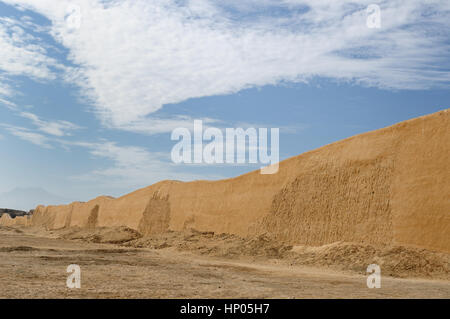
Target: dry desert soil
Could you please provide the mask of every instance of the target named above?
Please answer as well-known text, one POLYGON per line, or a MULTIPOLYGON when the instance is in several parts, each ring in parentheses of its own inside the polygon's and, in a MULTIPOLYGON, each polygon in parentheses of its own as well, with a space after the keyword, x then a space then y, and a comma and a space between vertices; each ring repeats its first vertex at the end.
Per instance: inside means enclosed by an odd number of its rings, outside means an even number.
MULTIPOLYGON (((339 270, 335 267, 300 264, 292 255, 292 247, 288 248, 271 246, 269 241, 262 239, 244 242, 237 237, 224 235, 218 236, 208 233, 169 233, 157 238, 133 238, 132 230, 130 237, 112 243, 101 243, 105 234, 83 234, 81 230, 47 231, 16 227, 0 227, 0 298, 450 298, 450 281, 446 278, 396 278, 382 274, 381 289, 368 289, 366 283, 367 277, 361 269, 339 270), (67 267, 71 264, 78 264, 81 268, 81 289, 66 288, 67 267)), ((121 236, 125 229, 118 229, 113 234, 121 236)), ((353 256, 358 253, 353 246, 353 256)))

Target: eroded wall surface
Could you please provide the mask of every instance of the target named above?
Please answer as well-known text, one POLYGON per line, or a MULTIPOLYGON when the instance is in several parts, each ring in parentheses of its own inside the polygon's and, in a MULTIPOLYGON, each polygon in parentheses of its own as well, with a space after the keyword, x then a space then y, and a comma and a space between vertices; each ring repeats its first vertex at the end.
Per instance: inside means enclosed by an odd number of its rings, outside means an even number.
MULTIPOLYGON (((450 252, 450 134, 449 111, 445 110, 437 113, 400 123, 390 127, 352 137, 281 162, 279 172, 273 175, 262 175, 256 171, 235 178, 217 181, 197 181, 185 183, 174 181, 163 181, 116 199, 103 196, 85 203, 74 203, 63 206, 38 206, 30 224, 51 229, 76 226, 89 227, 127 226, 146 234, 187 228, 248 236, 267 233, 281 240, 295 244, 319 245, 340 241, 364 242, 379 245, 391 244, 415 246, 450 252)), ((2 217, 0 224, 11 222, 2 217)))

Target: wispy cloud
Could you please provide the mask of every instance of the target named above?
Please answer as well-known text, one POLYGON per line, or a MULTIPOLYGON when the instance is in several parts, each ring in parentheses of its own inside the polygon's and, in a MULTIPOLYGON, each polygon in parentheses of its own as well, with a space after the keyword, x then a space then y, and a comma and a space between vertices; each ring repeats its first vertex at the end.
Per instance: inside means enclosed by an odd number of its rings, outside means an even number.
POLYGON ((188 173, 184 171, 180 171, 177 166, 171 163, 168 154, 157 152, 151 152, 142 147, 132 146, 121 146, 114 142, 105 140, 101 142, 64 142, 72 147, 81 147, 87 149, 94 158, 110 160, 111 164, 105 168, 93 170, 87 173, 70 177, 75 180, 89 181, 110 186, 134 188, 145 186, 161 180, 169 179, 180 180, 187 180, 211 178, 212 179, 223 178, 223 176, 188 173))
POLYGON ((81 128, 81 127, 72 123, 68 121, 59 120, 53 121, 44 120, 40 118, 36 115, 32 113, 28 112, 21 112, 20 115, 21 116, 28 119, 32 121, 32 122, 37 128, 39 130, 47 134, 61 137, 64 136, 71 136, 71 131, 76 130, 81 128))
POLYGON ((18 20, 7 17, 0 17, 0 70, 6 74, 11 75, 23 75, 37 79, 52 79, 56 78, 55 72, 55 68, 62 68, 62 65, 49 55, 46 49, 47 44, 39 37, 33 35, 30 31, 29 26, 18 20))
POLYGON ((15 109, 16 107, 15 103, 13 103, 10 99, 15 93, 8 82, 9 82, 8 79, 0 74, 0 105, 2 105, 10 109, 15 109))
MULTIPOLYGON (((444 0, 419 1, 385 0, 377 1, 381 8, 382 29, 369 29, 366 25, 366 7, 373 1, 271 0, 242 2, 233 0, 221 2, 204 0, 178 1, 172 0, 98 1, 3 0, 7 3, 19 5, 39 12, 52 21, 50 34, 70 51, 69 58, 79 67, 67 69, 66 80, 76 82, 85 96, 95 107, 97 113, 106 125, 123 129, 144 131, 145 117, 167 104, 180 102, 191 98, 233 93, 246 88, 290 82, 306 81, 315 77, 324 77, 376 87, 400 89, 421 89, 436 86, 448 86, 450 79, 448 60, 449 51, 450 3, 444 0), (69 27, 65 20, 69 5, 79 4, 81 11, 81 28, 69 27), (281 11, 285 14, 266 14, 281 11)), ((11 26, 8 33, 3 29, 0 40, 9 50, 1 67, 7 72, 40 77, 52 77, 51 67, 54 63, 40 47, 20 42, 29 37, 20 26, 11 26)))
POLYGON ((0 104, 12 110, 17 109, 17 105, 10 99, 19 93, 14 87, 13 82, 13 78, 17 76, 23 76, 40 81, 44 81, 56 79, 58 70, 63 70, 64 66, 49 55, 47 50, 48 44, 36 33, 47 34, 48 29, 39 26, 24 18, 20 20, 8 17, 4 17, 0 16, 0 104))
POLYGON ((4 124, 0 124, 0 126, 4 127, 6 131, 7 131, 11 134, 21 139, 29 142, 35 145, 45 148, 53 148, 51 145, 50 140, 45 136, 41 134, 32 131, 26 128, 4 124))
POLYGON ((178 166, 172 163, 170 159, 170 154, 159 152, 152 152, 144 147, 125 145, 120 145, 116 142, 103 139, 96 142, 87 141, 69 141, 57 135, 50 136, 46 136, 28 128, 6 124, 0 124, 8 133, 21 139, 38 146, 48 149, 60 147, 71 153, 77 148, 85 150, 91 155, 94 162, 97 160, 101 167, 97 169, 81 174, 70 176, 70 179, 85 182, 94 182, 99 186, 116 188, 121 189, 131 189, 145 186, 164 179, 184 180, 203 179, 207 178, 214 179, 223 178, 223 176, 216 174, 210 175, 190 173, 185 171, 178 166))
POLYGON ((116 126, 116 128, 127 131, 144 134, 153 135, 153 134, 168 133, 172 132, 175 128, 186 128, 192 131, 193 129, 194 120, 202 120, 205 127, 212 125, 216 125, 223 124, 221 120, 209 118, 195 118, 188 116, 179 116, 175 115, 170 117, 144 117, 140 119, 127 123, 116 126))
MULTIPOLYGON (((0 97, 0 104, 10 109, 10 110, 14 110, 17 109, 17 105, 15 103, 8 100, 0 97)), ((1 93, 0 95, 1 97, 1 93)))
MULTIPOLYGON (((49 120, 45 120, 30 112, 19 112, 17 107, 15 106, 10 108, 20 116, 24 118, 29 119, 36 128, 35 129, 27 128, 20 126, 3 123, 0 123, 0 127, 2 127, 8 132, 13 135, 31 143, 46 148, 53 148, 54 143, 59 143, 61 146, 62 140, 57 139, 66 136, 72 136, 71 132, 75 130, 81 129, 81 127, 68 121, 58 120, 51 121, 49 120)), ((2 102, 0 98, 0 103, 2 102)))

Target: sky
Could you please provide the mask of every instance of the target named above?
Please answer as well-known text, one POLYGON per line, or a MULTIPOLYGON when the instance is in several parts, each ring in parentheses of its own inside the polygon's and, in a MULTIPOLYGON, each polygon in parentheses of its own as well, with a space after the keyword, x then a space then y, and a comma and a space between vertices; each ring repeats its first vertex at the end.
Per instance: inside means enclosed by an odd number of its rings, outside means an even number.
MULTIPOLYGON (((0 194, 19 188, 41 189, 67 200, 86 200, 101 195, 119 196, 161 180, 172 179, 184 181, 233 177, 259 168, 256 164, 176 164, 171 161, 171 150, 176 143, 171 138, 171 132, 178 127, 192 128, 194 120, 203 120, 204 125, 220 128, 280 128, 280 160, 285 159, 350 136, 381 128, 412 118, 450 108, 450 1, 411 1, 241 0, 136 0, 132 1, 114 0, 0 0, 0 194), (372 12, 366 10, 373 3, 380 8, 379 28, 369 27, 367 21, 372 12)), ((21 208, 33 206, 24 199, 21 208)))

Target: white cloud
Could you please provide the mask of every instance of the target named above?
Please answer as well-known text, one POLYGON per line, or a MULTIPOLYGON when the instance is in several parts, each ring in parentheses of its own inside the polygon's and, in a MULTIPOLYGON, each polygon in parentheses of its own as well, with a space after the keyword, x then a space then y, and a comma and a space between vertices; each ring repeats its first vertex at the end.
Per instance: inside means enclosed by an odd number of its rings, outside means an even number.
POLYGON ((62 66, 54 59, 49 56, 44 43, 41 39, 31 34, 28 26, 22 22, 8 17, 0 17, 0 71, 10 75, 23 75, 37 79, 55 79, 55 75, 54 68, 62 68, 62 66))
POLYGON ((81 148, 86 150, 92 155, 93 159, 101 159, 101 168, 90 171, 86 173, 69 177, 73 180, 85 182, 95 182, 97 186, 117 188, 118 189, 132 189, 145 186, 164 179, 183 180, 203 179, 207 178, 214 179, 222 178, 224 177, 216 174, 211 175, 189 173, 171 162, 170 153, 152 152, 143 147, 133 146, 121 146, 114 142, 106 140, 101 140, 98 142, 90 142, 70 141, 57 137, 49 137, 32 130, 23 127, 0 123, 0 127, 2 127, 11 134, 21 139, 41 147, 49 149, 58 146, 70 152, 75 148, 81 148))
MULTIPOLYGON (((3 95, 3 96, 6 95, 11 95, 11 90, 9 86, 5 83, 2 83, 0 82, 0 96, 3 95)), ((0 81, 1 81, 2 80, 0 76, 0 81)))
POLYGON ((77 180, 94 182, 111 187, 132 188, 142 187, 159 181, 168 179, 179 180, 188 180, 210 178, 212 179, 223 178, 223 176, 215 175, 206 176, 180 171, 175 165, 171 163, 168 155, 157 152, 151 152, 142 147, 132 146, 119 146, 117 143, 106 140, 98 143, 88 142, 62 142, 68 145, 86 148, 93 157, 111 161, 110 166, 103 164, 107 168, 97 169, 81 175, 71 177, 72 179, 77 180))
POLYGON ((64 70, 64 67, 48 55, 46 48, 48 45, 39 37, 31 34, 30 31, 39 32, 49 31, 42 27, 37 26, 27 19, 19 20, 7 17, 0 17, 0 104, 8 108, 13 110, 17 109, 17 105, 8 99, 20 93, 11 84, 14 76, 24 76, 41 81, 51 80, 56 78, 56 69, 64 70))
MULTIPOLYGON (((15 110, 17 107, 18 106, 14 103, 6 99, 0 97, 0 104, 1 104, 12 110, 15 110)), ((1 97, 1 93, 0 95, 1 97)))
POLYGON ((0 126, 2 126, 11 134, 21 139, 29 142, 38 146, 45 148, 53 148, 50 144, 50 140, 45 136, 41 134, 32 131, 26 128, 4 124, 0 124, 0 126))
MULTIPOLYGON (((32 113, 28 112, 18 112, 18 108, 15 104, 11 103, 10 109, 12 110, 20 116, 29 119, 36 126, 37 130, 51 136, 50 137, 40 133, 32 129, 4 123, 0 123, 0 127, 2 127, 8 132, 13 135, 31 143, 46 148, 53 148, 52 144, 58 143, 65 148, 64 142, 56 137, 72 136, 71 131, 81 129, 81 127, 67 121, 59 120, 52 121, 44 120, 32 113)), ((0 97, 0 103, 2 103, 2 99, 0 97)), ((9 100, 4 102, 9 103, 9 100)))
POLYGON ((71 135, 70 131, 76 130, 81 128, 81 127, 70 122, 61 120, 51 121, 44 120, 40 118, 36 115, 32 113, 28 112, 21 112, 20 115, 21 116, 30 120, 31 120, 34 125, 41 131, 47 134, 61 137, 62 136, 69 136, 71 135))
MULTIPOLYGON (((317 0, 251 1, 247 2, 237 1, 216 2, 205 0, 177 1, 173 0, 99 1, 4 0, 4 2, 22 5, 42 13, 52 21, 51 34, 70 51, 70 59, 79 66, 67 73, 66 79, 78 83, 86 97, 93 103, 104 124, 119 128, 142 131, 147 124, 145 116, 158 110, 164 105, 183 101, 190 98, 232 93, 246 88, 280 83, 284 81, 304 81, 319 76, 387 88, 416 89, 442 85, 448 86, 450 75, 448 70, 449 42, 447 31, 450 25, 450 6, 448 1, 390 0, 377 1, 382 10, 382 29, 369 29, 366 25, 366 7, 373 1, 331 1, 317 0), (81 28, 70 27, 65 20, 69 3, 81 5, 81 28), (270 16, 260 12, 275 12, 277 7, 289 11, 288 15, 270 16)), ((18 47, 31 54, 16 54, 33 57, 17 65, 18 59, 9 57, 7 68, 12 72, 19 72, 46 77, 50 76, 49 66, 52 62, 45 59, 45 53, 34 47, 20 46, 3 36, 3 41, 13 48, 18 47)), ((17 32, 18 39, 25 35, 17 32)), ((157 118, 152 124, 159 125, 157 118)))
POLYGON ((1 76, 0 77, 0 96, 10 96, 14 93, 13 92, 11 88, 10 85, 9 85, 5 82, 5 78, 1 76))
POLYGON ((183 116, 179 116, 165 117, 148 117, 144 118, 124 124, 118 125, 115 127, 118 129, 131 132, 150 135, 164 133, 170 133, 177 128, 186 128, 192 132, 195 119, 196 120, 202 120, 203 130, 204 130, 210 127, 215 127, 223 130, 228 127, 255 128, 279 127, 280 131, 286 134, 294 134, 306 129, 310 126, 308 125, 300 123, 294 126, 279 125, 259 123, 239 122, 230 122, 212 118, 183 116))
POLYGON ((202 120, 205 127, 208 127, 213 124, 216 125, 224 123, 220 120, 209 118, 193 118, 189 116, 173 116, 171 117, 162 118, 154 117, 148 118, 143 118, 123 124, 117 125, 116 128, 127 131, 138 133, 147 134, 149 135, 163 133, 168 133, 172 132, 175 128, 186 128, 192 131, 193 129, 194 120, 202 120))
POLYGON ((15 103, 9 100, 14 94, 15 93, 8 82, 9 82, 8 79, 0 74, 0 104, 10 109, 15 109, 16 107, 15 103))

